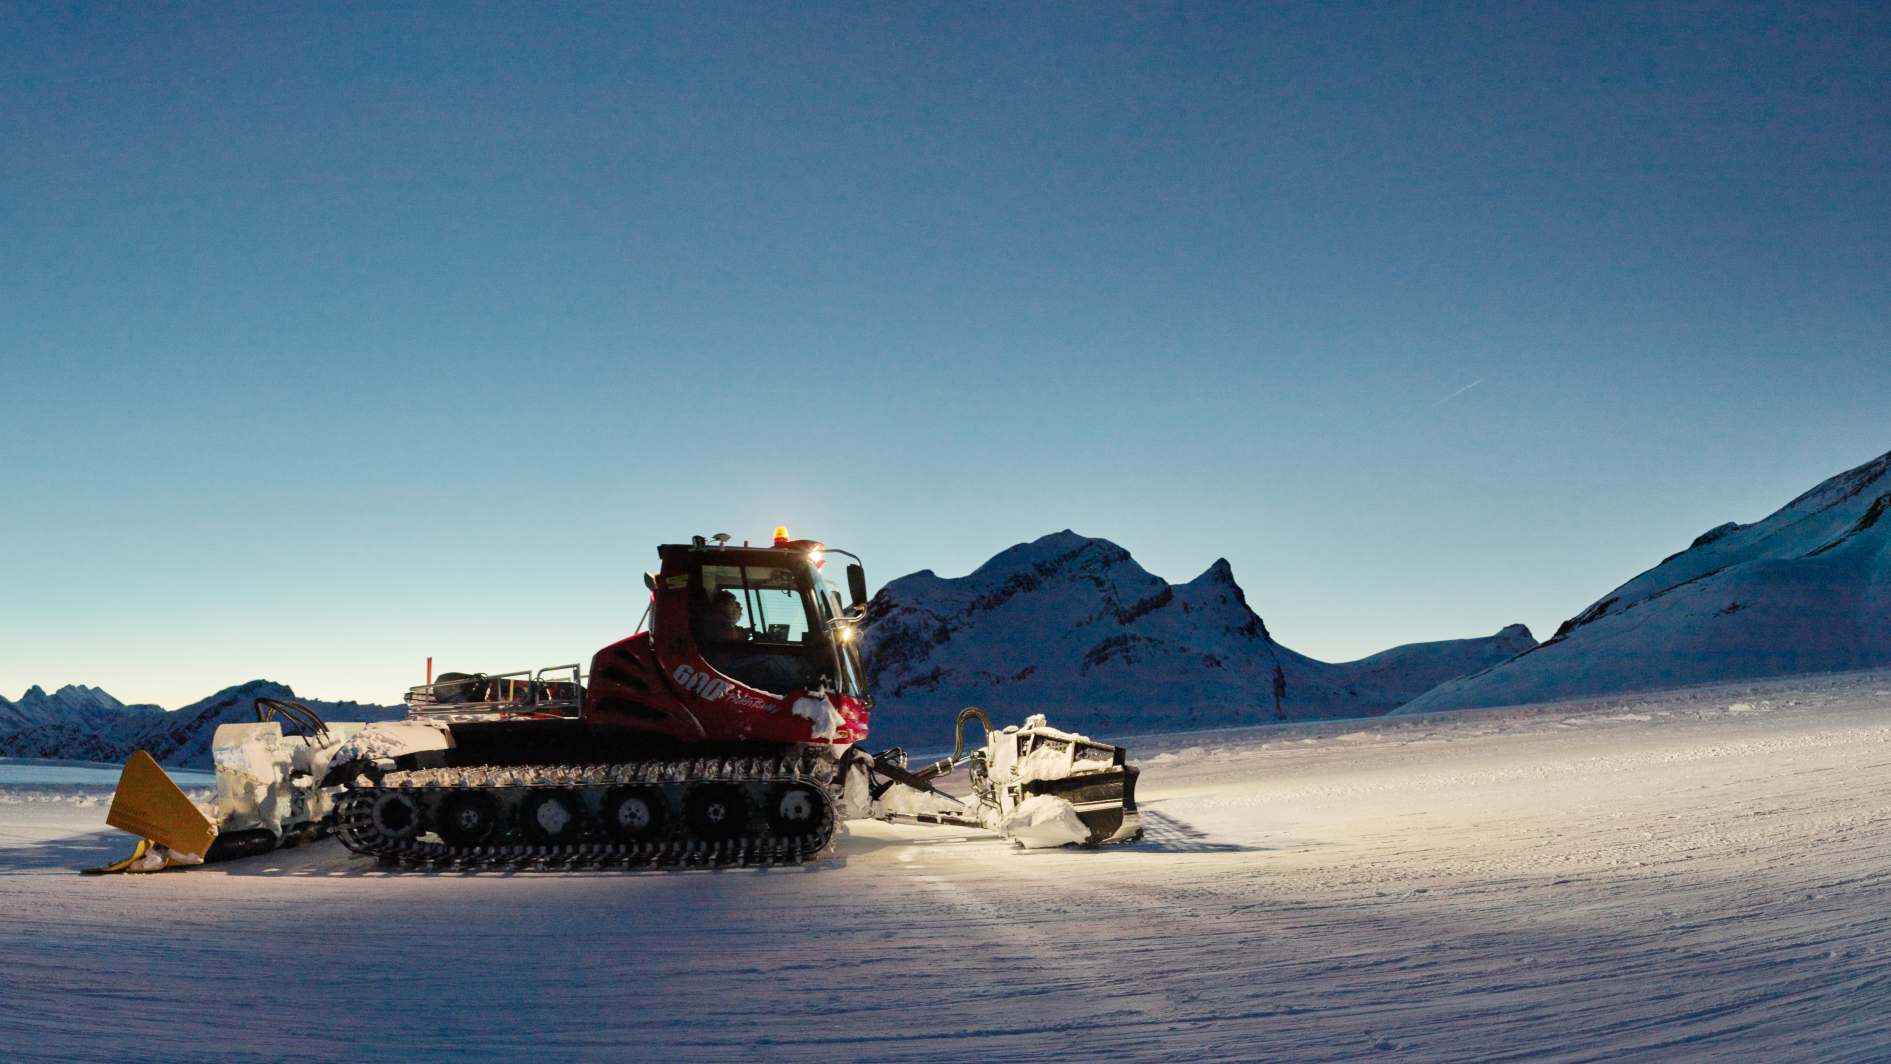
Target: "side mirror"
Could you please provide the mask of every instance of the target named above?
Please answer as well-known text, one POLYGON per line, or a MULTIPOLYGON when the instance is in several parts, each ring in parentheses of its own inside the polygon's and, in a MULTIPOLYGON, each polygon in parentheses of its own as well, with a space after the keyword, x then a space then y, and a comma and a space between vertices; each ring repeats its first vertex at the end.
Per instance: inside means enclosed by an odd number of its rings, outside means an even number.
POLYGON ((847 579, 853 606, 858 609, 864 609, 868 600, 864 567, 856 562, 847 566, 847 579))
POLYGON ((643 579, 647 589, 654 593, 657 589, 655 574, 647 572, 643 573, 643 579))

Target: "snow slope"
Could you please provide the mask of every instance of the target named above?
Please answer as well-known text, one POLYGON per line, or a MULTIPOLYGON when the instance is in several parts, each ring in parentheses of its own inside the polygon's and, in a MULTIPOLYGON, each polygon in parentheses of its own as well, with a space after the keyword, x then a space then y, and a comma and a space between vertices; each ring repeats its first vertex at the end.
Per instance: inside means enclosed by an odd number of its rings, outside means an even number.
POLYGON ((873 741, 932 749, 951 743, 950 723, 963 705, 981 705, 1004 722, 1042 711, 1061 727, 1093 732, 1144 731, 1383 713, 1446 680, 1512 657, 1536 643, 1526 628, 1514 624, 1489 637, 1401 646, 1352 663, 1332 664, 1306 657, 1276 643, 1223 559, 1194 580, 1173 585, 1147 572, 1119 545, 1065 531, 1012 547, 963 578, 946 579, 925 570, 884 585, 870 609, 864 644, 875 708, 873 741))
POLYGON ((1149 841, 1108 851, 1017 851, 971 832, 869 823, 852 825, 829 860, 805 869, 763 872, 392 875, 328 842, 215 867, 142 878, 79 878, 70 869, 123 852, 127 837, 102 829, 103 805, 0 799, 0 1040, 10 1060, 788 1060, 1229 1060, 1880 1061, 1891 1033, 1891 672, 1764 683, 1523 710, 1287 725, 1137 741, 1149 841))
POLYGON ((1410 703, 1402 712, 1505 705, 1732 679, 1867 668, 1891 663, 1891 453, 1823 482, 1756 525, 1724 524, 1701 535, 1693 544, 1602 597, 1532 651, 1482 673, 1444 684, 1410 703))

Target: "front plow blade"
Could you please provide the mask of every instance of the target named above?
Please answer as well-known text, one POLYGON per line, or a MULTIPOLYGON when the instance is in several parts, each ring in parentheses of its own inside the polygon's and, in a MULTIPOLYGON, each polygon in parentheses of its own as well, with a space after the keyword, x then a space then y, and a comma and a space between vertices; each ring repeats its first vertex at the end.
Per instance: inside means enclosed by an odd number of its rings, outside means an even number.
POLYGON ((93 874, 138 871, 155 871, 178 865, 203 863, 203 855, 210 854, 218 829, 145 751, 135 751, 124 767, 105 822, 142 838, 131 856, 112 864, 86 871, 93 874))

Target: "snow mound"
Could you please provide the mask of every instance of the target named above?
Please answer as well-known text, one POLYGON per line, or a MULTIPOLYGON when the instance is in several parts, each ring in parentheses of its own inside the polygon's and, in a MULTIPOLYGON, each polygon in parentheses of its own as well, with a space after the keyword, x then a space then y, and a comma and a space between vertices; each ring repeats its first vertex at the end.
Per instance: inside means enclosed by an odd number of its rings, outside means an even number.
POLYGON ((1026 800, 999 823, 999 832, 1026 849, 1049 848, 1084 842, 1090 834, 1070 802, 1052 795, 1037 795, 1026 800))
POLYGON ((430 720, 373 723, 349 736, 311 771, 318 779, 325 776, 330 766, 348 764, 354 762, 396 758, 413 753, 448 749, 451 745, 450 733, 446 726, 430 720))
POLYGON ((807 719, 810 723, 812 737, 816 739, 833 739, 846 721, 826 698, 810 695, 796 699, 791 706, 792 715, 807 719))

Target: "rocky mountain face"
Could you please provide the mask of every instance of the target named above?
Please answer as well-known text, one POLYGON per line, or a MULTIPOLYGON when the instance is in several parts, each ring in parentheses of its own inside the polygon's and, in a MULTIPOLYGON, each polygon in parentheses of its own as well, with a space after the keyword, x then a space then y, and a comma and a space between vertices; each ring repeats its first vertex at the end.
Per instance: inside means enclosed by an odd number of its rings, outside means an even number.
POLYGON ((1041 711, 1062 727, 1107 734, 1385 713, 1444 680, 1488 667, 1536 645, 1527 628, 1514 624, 1489 637, 1406 645, 1349 664, 1320 662, 1279 645, 1249 604, 1227 561, 1218 560, 1193 581, 1173 585, 1145 571, 1120 545, 1064 531, 1003 551, 967 577, 947 579, 925 570, 884 585, 869 611, 864 644, 871 688, 875 692, 874 742, 932 749, 951 744, 951 722, 960 707, 980 704, 1001 724, 1041 711))
POLYGON ((1824 481, 1756 524, 1724 523, 1700 535, 1689 546, 1599 598, 1533 651, 1483 672, 1446 683, 1403 708, 1408 712, 1500 706, 1718 681, 1891 666, 1891 462, 1890 453, 1824 481))
POLYGON ((163 764, 206 770, 211 769, 210 746, 215 728, 222 723, 254 722, 254 700, 261 696, 302 702, 329 720, 386 720, 402 718, 405 707, 313 700, 297 697, 290 687, 260 679, 229 688, 171 713, 152 705, 126 706, 99 688, 66 686, 50 696, 35 685, 16 703, 0 703, 0 757, 50 758, 118 763, 142 748, 163 764))

